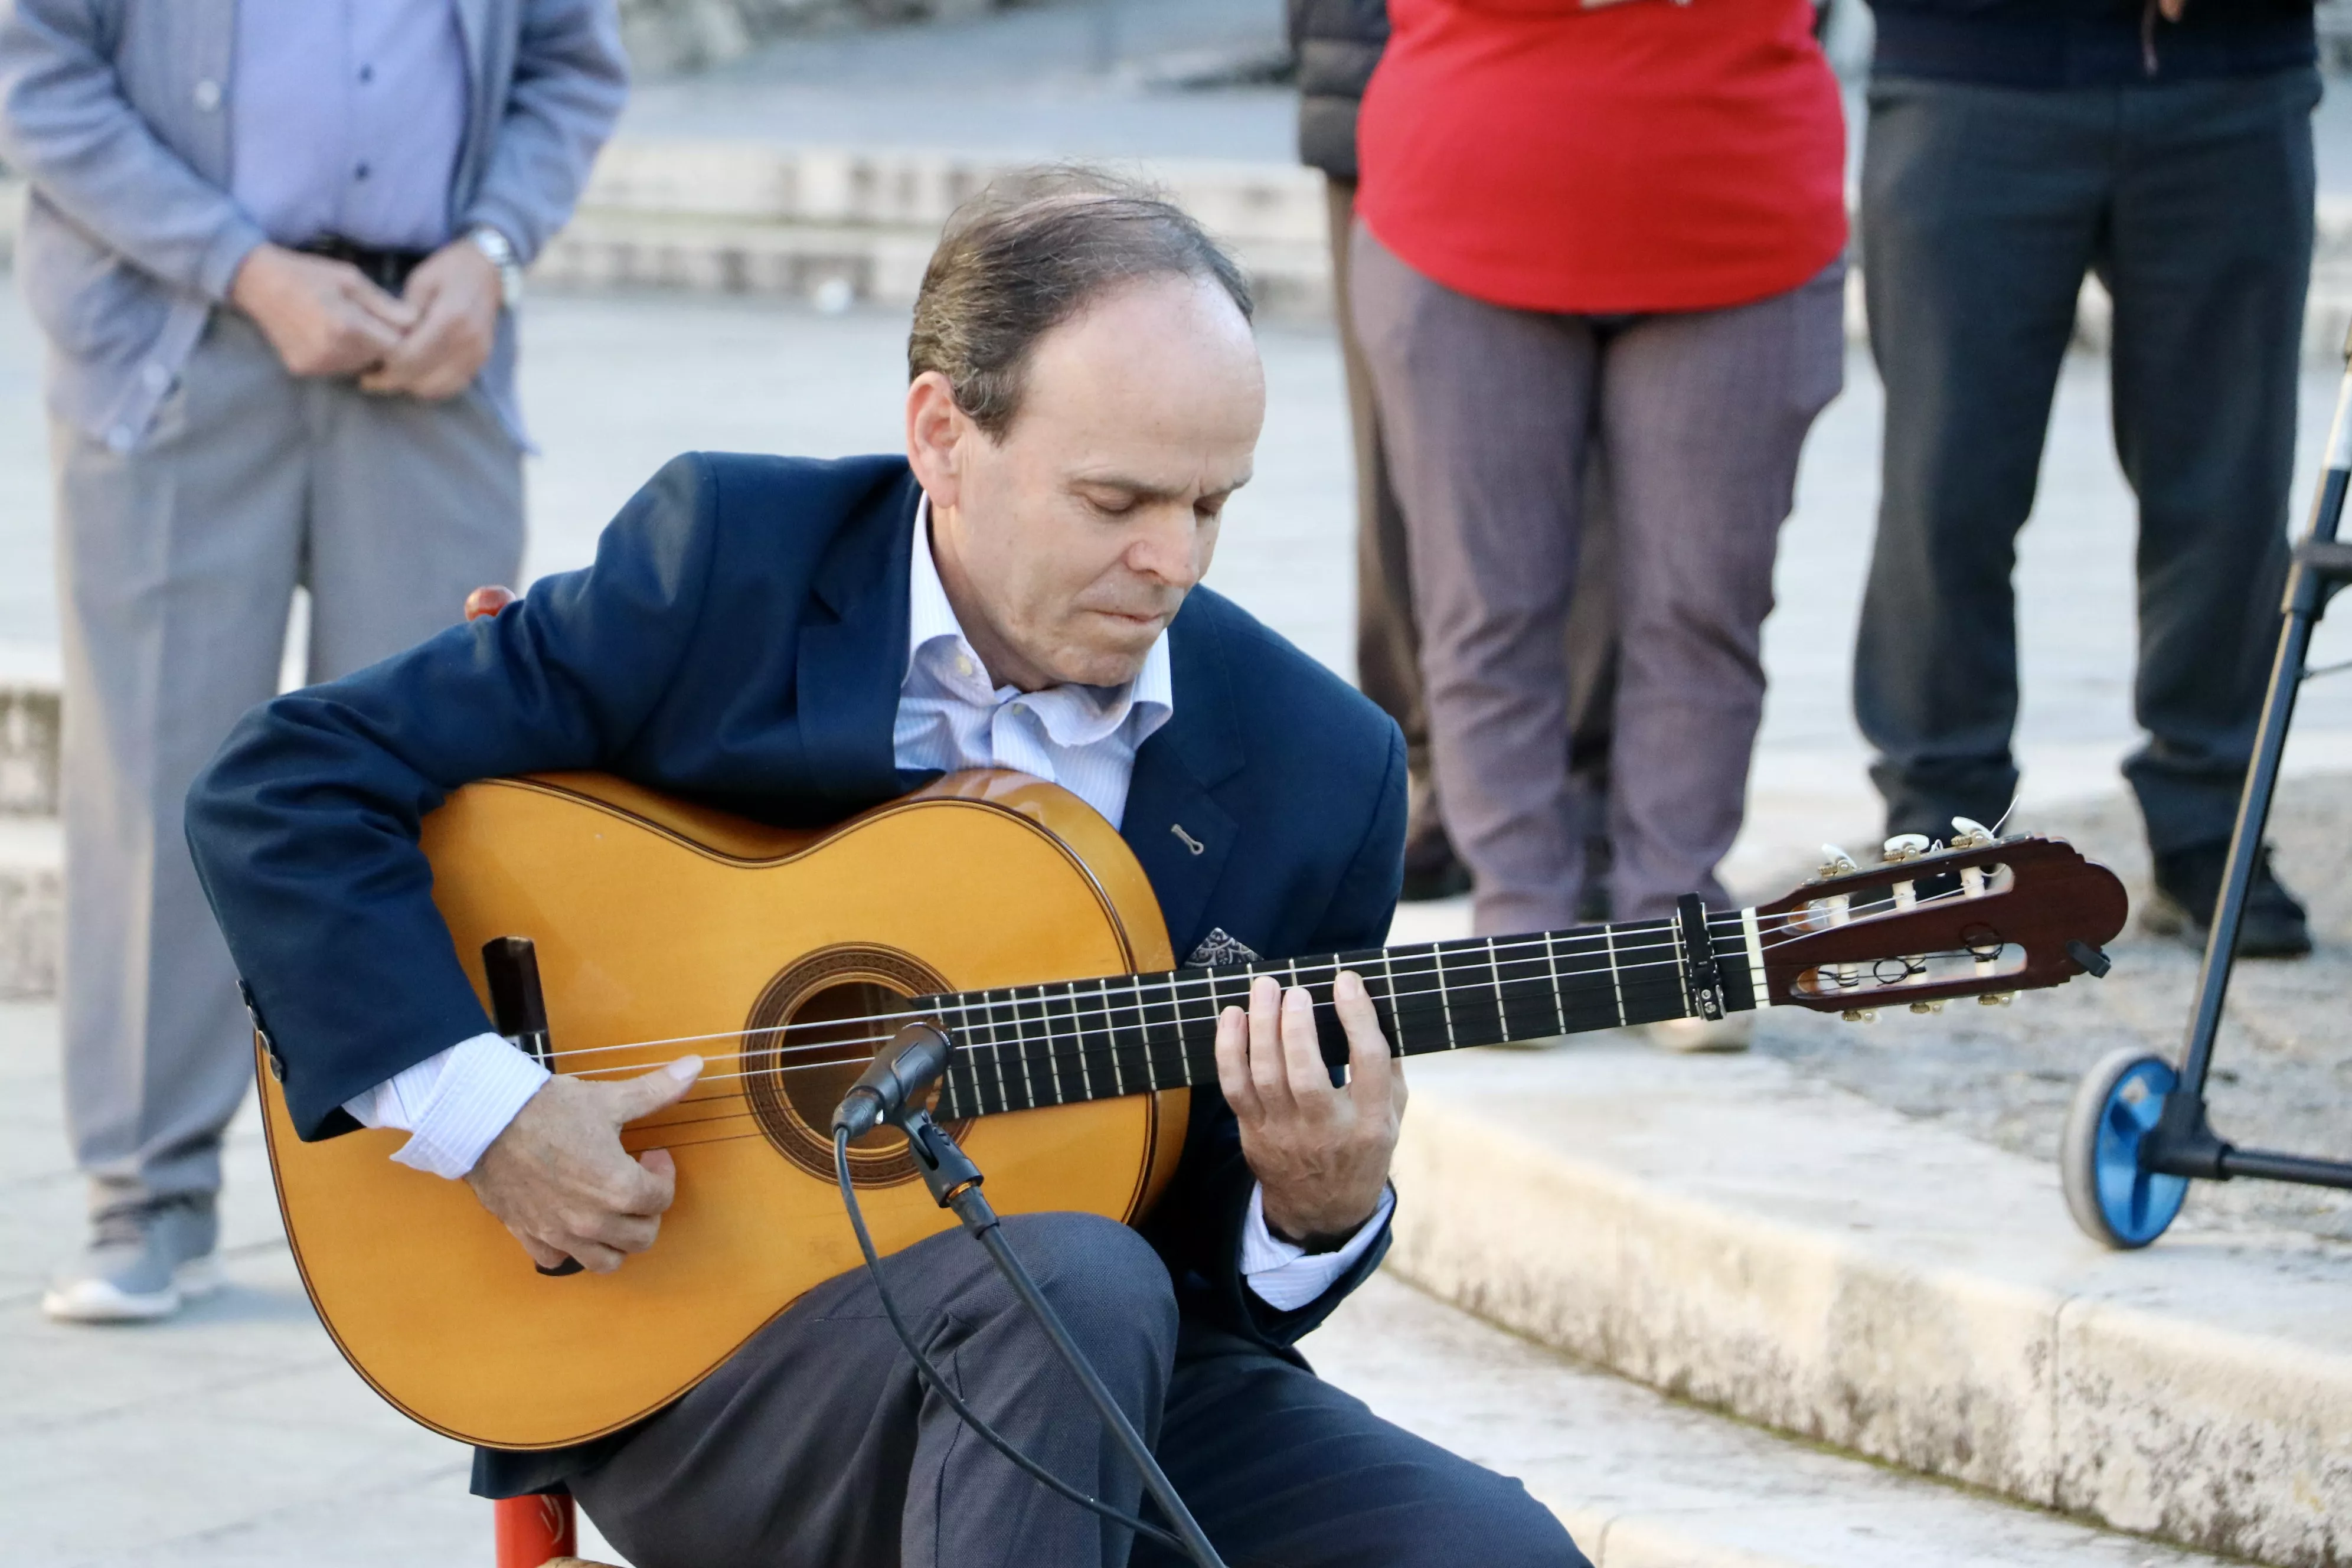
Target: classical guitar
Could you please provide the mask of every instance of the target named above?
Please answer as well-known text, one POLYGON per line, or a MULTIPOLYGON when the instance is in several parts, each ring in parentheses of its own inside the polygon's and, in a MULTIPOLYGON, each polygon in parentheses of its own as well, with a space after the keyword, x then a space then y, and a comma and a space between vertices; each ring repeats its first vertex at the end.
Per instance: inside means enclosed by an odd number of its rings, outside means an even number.
MULTIPOLYGON (((1396 1050, 1409 1055, 1780 1004, 1844 1012, 1999 996, 2098 968, 2126 912, 2117 879, 2058 840, 1972 835, 1959 847, 1863 871, 1838 867, 1774 904, 1712 912, 1688 899, 1676 918, 1272 963, 1177 970, 1150 884, 1117 832, 1071 795, 1016 773, 961 773, 822 833, 768 828, 593 773, 498 779, 460 789, 424 825, 437 904, 499 1025, 561 1073, 620 1077, 694 1051, 708 1065, 686 1100, 625 1130, 627 1147, 674 1151, 678 1193, 656 1246, 610 1275, 543 1276, 466 1187, 390 1162, 404 1135, 384 1130, 300 1143, 270 1072, 260 1073, 269 1148, 288 1233, 310 1295, 345 1356, 384 1397, 424 1425, 469 1441, 518 1450, 571 1444, 625 1426, 688 1389, 800 1293, 859 1261, 833 1184, 827 1119, 858 1070, 908 1017, 936 1021, 959 1046, 932 1110, 977 1159, 1000 1211, 1083 1210, 1134 1221, 1172 1174, 1192 1084, 1213 1084, 1213 1018, 1261 972, 1323 992, 1341 964, 1362 973, 1396 1050)), ((884 1129, 852 1149, 866 1212, 885 1251, 950 1226, 915 1177, 899 1133, 884 1129)))

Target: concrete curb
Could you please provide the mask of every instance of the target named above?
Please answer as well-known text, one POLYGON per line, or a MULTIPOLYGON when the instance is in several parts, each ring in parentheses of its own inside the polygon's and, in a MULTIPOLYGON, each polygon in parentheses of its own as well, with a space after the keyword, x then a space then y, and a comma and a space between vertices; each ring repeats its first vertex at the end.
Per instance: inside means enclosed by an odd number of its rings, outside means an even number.
POLYGON ((2103 1254, 2073 1234, 2050 1170, 1801 1079, 1774 1061, 1666 1061, 1637 1047, 1575 1047, 1552 1056, 1421 1066, 1396 1171, 1402 1203, 1391 1267, 1436 1294, 1530 1337, 1697 1403, 1843 1448, 2196 1548, 2304 1568, 2340 1563, 2352 1548, 2352 1331, 2343 1311, 2352 1254, 2295 1238, 2189 1238, 2127 1258, 2103 1254))

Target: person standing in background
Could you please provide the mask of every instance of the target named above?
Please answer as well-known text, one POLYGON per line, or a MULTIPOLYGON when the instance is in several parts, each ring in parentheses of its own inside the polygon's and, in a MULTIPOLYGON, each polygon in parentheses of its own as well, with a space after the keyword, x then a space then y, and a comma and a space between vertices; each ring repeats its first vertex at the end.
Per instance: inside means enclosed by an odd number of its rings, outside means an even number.
MULTIPOLYGON (((2142 921, 2204 946, 2264 690, 2285 569, 2301 332, 2313 244, 2315 183, 2311 112, 2320 98, 2310 0, 1874 0, 1877 33, 1862 182, 1861 234, 1872 346, 1886 391, 1881 507, 1855 658, 1854 704, 1892 832, 1945 836, 1956 813, 1990 824, 2005 816, 2021 778, 2011 747, 2019 696, 2012 574, 2016 535, 2031 512, 2052 403, 2085 271, 2097 273, 2114 301, 2109 368, 2116 453, 2139 503, 2137 718, 2149 738, 2122 766, 2143 813, 2156 885, 2142 921)), ((2257 863, 2238 947, 2245 956, 2299 956, 2312 947, 2304 909, 2274 877, 2266 847, 2257 863)))
POLYGON ((253 1056, 229 957, 200 892, 180 825, 184 795, 238 715, 275 692, 293 589, 310 590, 309 680, 346 676, 446 626, 473 586, 515 576, 522 550, 522 426, 515 401, 515 305, 524 268, 567 217, 626 94, 614 0, 16 0, 0 14, 0 152, 32 184, 16 263, 32 312, 46 334, 66 690, 62 796, 68 868, 63 1025, 68 1129, 90 1189, 91 1242, 44 1296, 48 1314, 70 1321, 158 1319, 214 1284, 221 1134, 245 1095, 253 1056))
MULTIPOLYGON (((1837 84, 1815 41, 1810 0, 1631 0, 1601 7, 1391 0, 1392 38, 1362 100, 1353 305, 1409 532, 1435 778, 1457 846, 1475 876, 1475 929, 1496 934, 1569 925, 1575 915, 1585 849, 1572 811, 1561 635, 1576 578, 1588 446, 1605 455, 1613 526, 1619 654, 1609 812, 1614 918, 1662 917, 1686 893, 1727 902, 1715 869, 1737 835, 1765 686, 1759 647, 1777 544, 1806 432, 1843 384, 1843 134, 1837 84)), ((1676 1048, 1740 1048, 1749 1016, 1657 1032, 1676 1048)))

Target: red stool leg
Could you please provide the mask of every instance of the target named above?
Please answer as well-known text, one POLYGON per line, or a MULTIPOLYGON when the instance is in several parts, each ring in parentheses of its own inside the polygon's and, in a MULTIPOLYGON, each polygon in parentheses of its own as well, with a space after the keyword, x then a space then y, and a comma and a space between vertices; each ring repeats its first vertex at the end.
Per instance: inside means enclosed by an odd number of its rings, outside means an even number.
POLYGON ((494 1502, 496 1568, 539 1568, 551 1558, 576 1555, 575 1504, 569 1495, 512 1497, 494 1502))

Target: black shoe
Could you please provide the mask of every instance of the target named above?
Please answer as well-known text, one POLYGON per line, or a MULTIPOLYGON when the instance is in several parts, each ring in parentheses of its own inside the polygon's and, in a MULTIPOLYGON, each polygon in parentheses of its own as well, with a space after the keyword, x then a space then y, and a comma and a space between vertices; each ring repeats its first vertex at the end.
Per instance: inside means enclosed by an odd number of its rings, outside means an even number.
POLYGON ((1472 889, 1472 876, 1467 867, 1460 860, 1442 823, 1433 820, 1416 825, 1409 834, 1404 852, 1404 872, 1400 901, 1428 901, 1458 896, 1472 889))
MULTIPOLYGON (((2206 946, 2227 866, 2228 845, 2216 843, 2155 856, 2154 892, 2140 912, 2142 927, 2157 934, 2176 935, 2200 952, 2206 946)), ((2239 930, 2235 955, 2252 958, 2287 958, 2306 956, 2313 949, 2305 907, 2278 881, 2271 864, 2271 847, 2265 843, 2257 857, 2239 930)))

